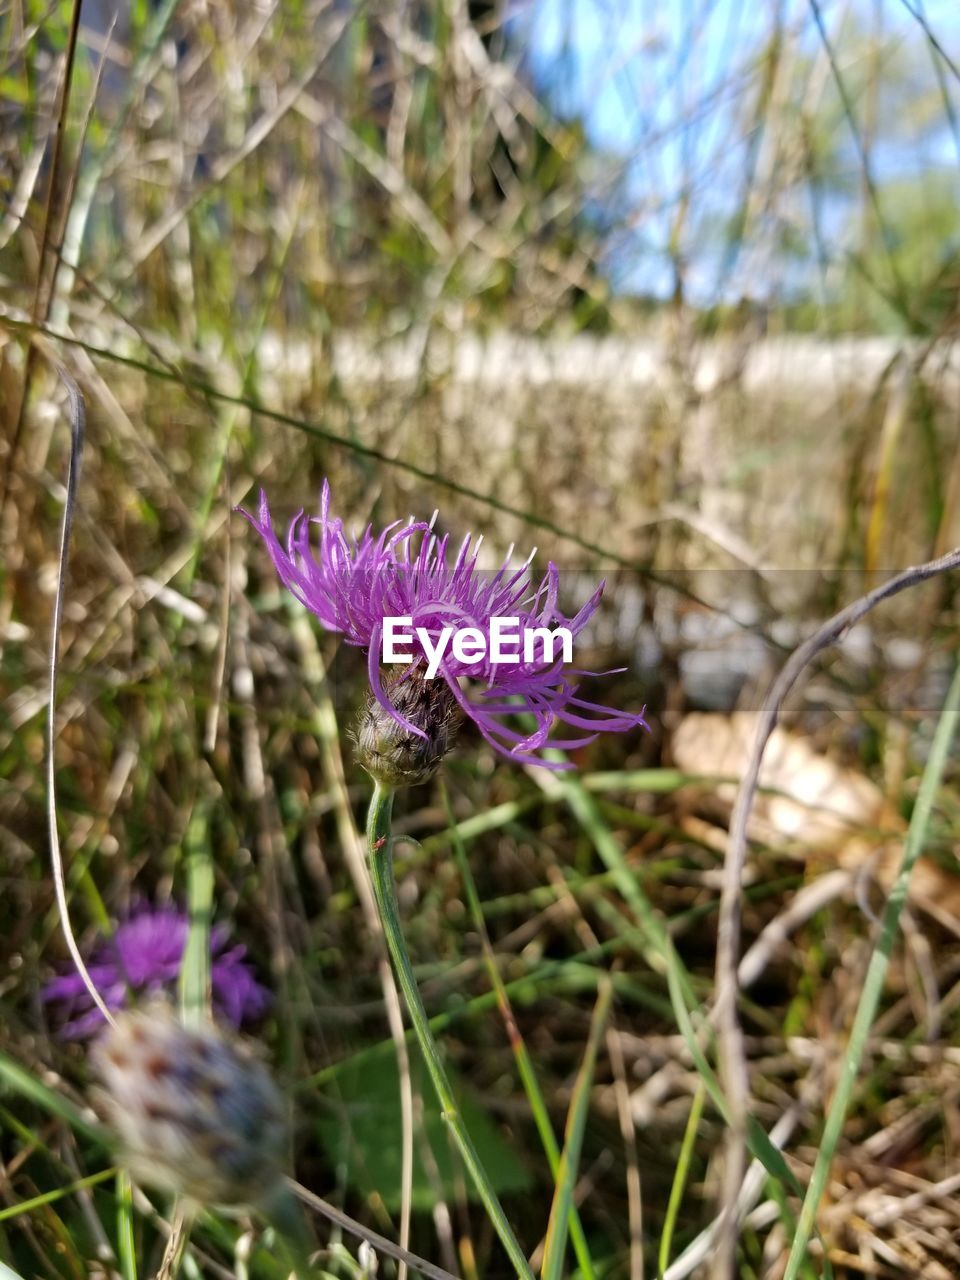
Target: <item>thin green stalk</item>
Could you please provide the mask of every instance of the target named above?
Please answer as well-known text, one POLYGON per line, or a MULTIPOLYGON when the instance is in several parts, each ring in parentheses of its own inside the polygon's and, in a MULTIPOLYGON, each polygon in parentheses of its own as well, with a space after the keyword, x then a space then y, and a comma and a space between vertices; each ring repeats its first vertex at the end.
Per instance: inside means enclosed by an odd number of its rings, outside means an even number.
MULTIPOLYGON (((608 826, 595 799, 587 791, 579 778, 565 774, 555 774, 541 784, 547 795, 563 799, 580 825, 590 838, 601 860, 611 875, 618 891, 633 912, 643 939, 642 954, 655 972, 663 974, 674 970, 689 1006, 695 1009, 698 1005, 690 985, 689 976, 671 945, 665 925, 641 887, 635 874, 628 865, 620 842, 608 826)), ((547 754, 550 759, 559 761, 565 759, 560 752, 550 750, 547 754)))
POLYGON ((185 1026, 201 1026, 209 1019, 211 998, 210 932, 213 905, 214 871, 209 842, 209 804, 202 799, 198 804, 188 826, 185 843, 187 871, 187 892, 189 925, 179 982, 180 1013, 185 1026))
POLYGON ((103 1127, 89 1119, 87 1113, 81 1110, 66 1097, 43 1082, 35 1071, 29 1071, 0 1050, 0 1082, 16 1093, 63 1120, 76 1132, 106 1148, 110 1147, 107 1132, 103 1127))
POLYGON ((428 1018, 421 1000, 401 929, 393 870, 391 828, 393 791, 375 783, 368 816, 367 829, 368 852, 374 892, 389 952, 414 1030, 439 1101, 443 1117, 448 1125, 482 1202, 521 1280, 533 1280, 533 1274, 507 1219, 466 1129, 444 1069, 439 1050, 430 1031, 428 1018))
MULTIPOLYGON (((202 551, 208 523, 226 463, 229 449, 241 410, 238 404, 227 406, 222 418, 200 505, 195 520, 196 535, 189 560, 181 573, 185 589, 192 587, 202 551)), ((266 282, 264 302, 252 329, 249 353, 242 369, 242 394, 252 397, 256 363, 256 353, 272 310, 281 292, 287 260, 298 226, 303 197, 303 182, 294 204, 297 210, 296 216, 291 218, 288 234, 282 245, 270 279, 266 282)), ((182 621, 182 615, 178 615, 178 628, 182 621)))
POLYGON ((837 1085, 827 1117, 818 1154, 797 1225, 783 1280, 796 1280, 806 1255, 807 1245, 815 1226, 816 1217, 856 1083, 862 1057, 883 989, 889 958, 892 951, 908 889, 910 875, 925 843, 935 798, 947 761, 960 714, 960 668, 958 664, 939 719, 908 830, 901 866, 888 898, 882 919, 880 936, 872 954, 837 1085))
POLYGON ((57 272, 51 285, 50 327, 55 331, 66 328, 69 320, 71 292, 79 263, 88 222, 98 187, 116 147, 123 135, 133 109, 144 86, 155 55, 177 7, 177 0, 164 0, 162 7, 152 16, 128 76, 125 93, 110 130, 99 152, 88 160, 81 174, 67 220, 57 272))
MULTIPOLYGON (((448 832, 460 872, 465 893, 474 924, 482 940, 485 964, 509 1038, 519 1073, 555 1184, 560 1167, 561 1153, 528 1050, 516 1022, 509 996, 496 964, 483 916, 482 907, 466 855, 466 850, 455 823, 447 789, 442 787, 448 818, 448 832)), ((593 1280, 596 1274, 576 1205, 571 1202, 569 1210, 569 1225, 570 1235, 579 1266, 585 1280, 593 1280)))
MULTIPOLYGON (((563 797, 574 816, 591 839, 601 859, 612 875, 615 885, 638 921, 636 928, 624 929, 624 936, 636 935, 636 945, 656 972, 665 974, 676 1020, 710 1096, 722 1116, 727 1120, 728 1108, 718 1080, 706 1057, 692 1016, 695 1012, 698 1026, 706 1026, 706 1020, 694 993, 690 977, 662 920, 639 885, 624 856, 620 842, 608 825, 596 801, 575 775, 552 775, 544 786, 545 792, 563 797)), ((747 1143, 751 1154, 759 1160, 770 1174, 792 1189, 798 1185, 782 1154, 774 1145, 754 1116, 748 1119, 747 1143)), ((565 758, 558 752, 552 752, 551 757, 558 760, 565 758)))
POLYGON ((125 1169, 117 1170, 116 1179, 118 1254, 123 1280, 137 1280, 138 1272, 137 1268, 135 1236, 133 1218, 133 1195, 131 1177, 125 1169))
POLYGON ((110 1168, 76 1180, 70 1184, 16 1203, 0 1210, 0 1222, 15 1218, 29 1212, 38 1207, 52 1203, 79 1190, 96 1185, 114 1176, 117 1170, 110 1168))
POLYGON ((574 1088, 567 1119, 564 1143, 546 1235, 541 1275, 544 1280, 562 1280, 567 1231, 573 1199, 597 1058, 613 995, 613 984, 607 979, 603 979, 592 1021, 585 1054, 574 1088))
MULTIPOLYGON (((524 999, 553 994, 563 996, 596 990, 607 970, 592 967, 622 951, 623 939, 617 936, 580 951, 575 961, 568 959, 547 961, 505 984, 506 993, 524 999)), ((296 1082, 293 1087, 296 1092, 308 1092, 331 1082, 347 1067, 354 1068, 395 1051, 395 1042, 388 1038, 357 1050, 336 1062, 296 1082)), ((497 1007, 495 991, 485 991, 478 995, 463 999, 451 1008, 429 1018, 429 1028, 434 1034, 447 1030, 455 1023, 497 1007)), ((637 983, 625 984, 632 981, 623 972, 610 975, 617 994, 636 1001, 659 1018, 669 1017, 672 1005, 668 1001, 637 983)), ((416 1038, 411 1028, 405 1033, 408 1042, 416 1038)))
POLYGON ((683 1197, 684 1188, 687 1182, 697 1133, 707 1092, 705 1082, 701 1079, 694 1095, 671 1188, 658 1254, 658 1270, 661 1277, 666 1271, 669 1263, 671 1246, 683 1197))

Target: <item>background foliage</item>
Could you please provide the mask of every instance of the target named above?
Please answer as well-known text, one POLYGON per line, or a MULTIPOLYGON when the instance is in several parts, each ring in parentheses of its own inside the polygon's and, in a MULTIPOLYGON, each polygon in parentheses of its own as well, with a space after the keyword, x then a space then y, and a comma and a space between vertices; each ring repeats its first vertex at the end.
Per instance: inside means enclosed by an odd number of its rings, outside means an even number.
MULTIPOLYGON (((52 1034, 37 991, 65 959, 47 869, 42 763, 48 631, 67 444, 56 357, 82 385, 90 418, 62 643, 57 780, 75 926, 85 941, 140 901, 183 900, 191 840, 213 853, 217 919, 229 920, 278 996, 274 1016, 256 1031, 296 1110, 296 1177, 393 1239, 398 1231, 396 1069, 373 946, 346 855, 368 795, 346 739, 363 690, 362 666, 294 612, 234 508, 264 485, 283 517, 313 503, 324 475, 348 524, 441 511, 440 528, 487 533, 492 564, 513 540, 567 570, 571 600, 605 572, 608 606, 589 657, 627 671, 604 684, 603 698, 650 709, 655 733, 598 743, 579 756, 579 791, 512 768, 466 736, 445 775, 481 907, 473 911, 439 788, 416 789, 401 802, 398 871, 411 951, 495 1181, 531 1253, 544 1233, 554 1184, 484 961, 481 916, 557 1134, 562 1134, 600 983, 612 972, 616 1003, 593 1083, 576 1195, 597 1275, 656 1274, 658 1252, 673 1261, 715 1218, 723 1124, 679 1033, 666 979, 640 928, 648 899, 665 922, 698 1000, 710 1003, 727 797, 690 777, 728 772, 706 746, 678 771, 672 737, 689 709, 751 709, 790 645, 885 572, 960 543, 958 419, 958 27, 952 11, 896 3, 679 5, 364 3, 136 0, 128 6, 12 0, 0 4, 0 415, 3 426, 0 727, 0 1261, 27 1277, 118 1273, 122 1223, 132 1224, 142 1275, 155 1274, 163 1247, 162 1200, 127 1211, 113 1177, 40 1204, 107 1166, 77 1117, 88 1080, 83 1052, 52 1034)), ((772 953, 743 1002, 756 1116, 768 1131, 796 1106, 787 1160, 806 1183, 866 968, 880 892, 863 870, 878 848, 899 850, 956 650, 956 587, 946 579, 905 595, 819 668, 788 708, 789 724, 812 751, 870 779, 881 799, 841 849, 755 832, 743 904, 746 945, 838 867, 852 877, 772 953)), ((946 787, 927 839, 944 879, 911 907, 835 1164, 809 1273, 842 1275, 957 1274, 957 1025, 956 794, 946 787)), ((413 1247, 466 1277, 507 1271, 432 1115, 419 1128, 413 1247)), ((798 1201, 771 1179, 741 1234, 741 1275, 781 1276, 798 1201)), ((243 1275, 242 1225, 207 1215, 183 1264, 195 1274, 243 1275)), ((251 1277, 279 1273, 266 1247, 248 1263, 251 1277)), ((354 1243, 324 1264, 357 1275, 354 1243)))

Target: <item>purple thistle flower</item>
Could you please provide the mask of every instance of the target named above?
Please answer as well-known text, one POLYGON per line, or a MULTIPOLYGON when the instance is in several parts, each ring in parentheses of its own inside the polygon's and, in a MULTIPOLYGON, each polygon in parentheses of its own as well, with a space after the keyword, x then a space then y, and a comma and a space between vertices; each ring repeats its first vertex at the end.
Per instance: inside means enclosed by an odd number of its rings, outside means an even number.
MULTIPOLYGON (((94 950, 87 968, 107 1007, 114 1011, 126 1005, 129 994, 158 994, 178 980, 188 933, 188 916, 172 907, 146 908, 139 909, 94 950)), ((242 944, 227 949, 228 929, 219 924, 210 931, 212 1001, 215 1011, 236 1027, 263 1016, 271 1002, 270 992, 256 981, 242 944)), ((46 1002, 63 1002, 68 1020, 60 1031, 65 1038, 81 1038, 99 1029, 105 1019, 94 1005, 79 973, 72 972, 48 982, 40 994, 46 1002)))
MULTIPOLYGON (((505 665, 486 656, 477 662, 461 662, 448 647, 438 669, 458 706, 496 750, 515 762, 538 764, 554 769, 572 766, 540 758, 537 753, 547 747, 574 749, 594 741, 601 732, 620 732, 647 725, 642 715, 619 712, 579 697, 576 678, 597 673, 564 670, 563 662, 542 656, 525 662, 525 637, 536 628, 566 627, 575 640, 596 612, 603 590, 603 582, 572 619, 557 610, 560 575, 552 561, 538 587, 531 582, 528 564, 511 570, 508 559, 493 574, 477 569, 480 541, 467 536, 454 555, 447 535, 438 538, 426 522, 393 523, 375 535, 369 524, 360 538, 346 536, 341 519, 330 514, 330 485, 323 481, 319 516, 307 517, 302 510, 292 520, 284 547, 274 533, 267 498, 261 490, 258 516, 240 511, 263 539, 282 583, 329 630, 343 634, 348 643, 368 649, 368 675, 373 695, 386 713, 408 732, 424 739, 424 730, 402 715, 385 689, 380 666, 384 618, 411 617, 413 629, 422 627, 435 644, 444 626, 473 627, 488 635, 492 617, 519 619, 518 662, 505 665), (537 725, 532 733, 519 733, 509 722, 519 713, 532 715, 537 725), (548 737, 558 721, 575 731, 571 736, 548 737), (471 697, 460 685, 465 676, 477 682, 478 693, 471 697)), ((413 664, 403 679, 425 667, 428 655, 421 642, 412 640, 413 664)))

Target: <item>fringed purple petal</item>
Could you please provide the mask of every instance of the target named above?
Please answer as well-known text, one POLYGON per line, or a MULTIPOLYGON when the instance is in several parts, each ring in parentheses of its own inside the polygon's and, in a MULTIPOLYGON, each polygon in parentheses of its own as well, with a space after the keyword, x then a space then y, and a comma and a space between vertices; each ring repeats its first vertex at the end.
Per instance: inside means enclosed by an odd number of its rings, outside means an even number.
MULTIPOLYGON (((443 625, 475 626, 488 634, 492 617, 518 618, 518 664, 494 664, 489 656, 475 663, 460 662, 448 650, 439 669, 466 715, 496 752, 512 760, 565 769, 566 763, 543 760, 538 754, 551 745, 572 750, 594 741, 600 733, 648 728, 642 714, 625 713, 579 699, 572 679, 591 672, 565 671, 561 661, 548 660, 541 646, 530 663, 523 659, 524 641, 534 628, 566 627, 576 638, 597 611, 604 588, 602 581, 571 619, 559 612, 560 571, 551 560, 542 579, 534 586, 528 565, 511 570, 509 553, 497 572, 486 574, 477 569, 480 542, 467 535, 453 551, 448 535, 437 536, 428 522, 393 523, 376 535, 369 525, 360 538, 346 536, 341 518, 331 515, 329 483, 323 480, 318 515, 307 519, 301 511, 290 524, 285 551, 273 530, 268 503, 261 491, 257 518, 241 512, 263 539, 282 584, 329 630, 342 633, 349 643, 368 648, 368 675, 373 696, 401 727, 422 738, 424 733, 395 710, 384 689, 379 665, 384 618, 408 616, 435 642, 443 625), (533 715, 537 726, 523 735, 503 722, 519 715, 533 715), (465 678, 484 686, 478 701, 468 696, 458 683, 465 678), (583 733, 558 739, 549 736, 561 722, 583 733)), ((426 664, 426 648, 415 637, 411 648, 413 663, 426 664)))

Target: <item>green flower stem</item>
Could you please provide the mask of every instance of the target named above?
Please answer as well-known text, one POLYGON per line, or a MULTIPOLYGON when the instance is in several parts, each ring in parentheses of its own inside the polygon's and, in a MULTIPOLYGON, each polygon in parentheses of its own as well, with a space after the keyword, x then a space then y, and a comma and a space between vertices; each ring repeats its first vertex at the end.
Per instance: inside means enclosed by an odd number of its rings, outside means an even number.
POLYGON ((445 1072, 439 1050, 432 1036, 425 1009, 421 1000, 401 929, 394 878, 390 827, 394 791, 375 782, 367 823, 368 853, 375 897, 389 952, 414 1030, 440 1104, 442 1116, 448 1125, 483 1204, 521 1280, 533 1280, 533 1275, 468 1134, 445 1072))

